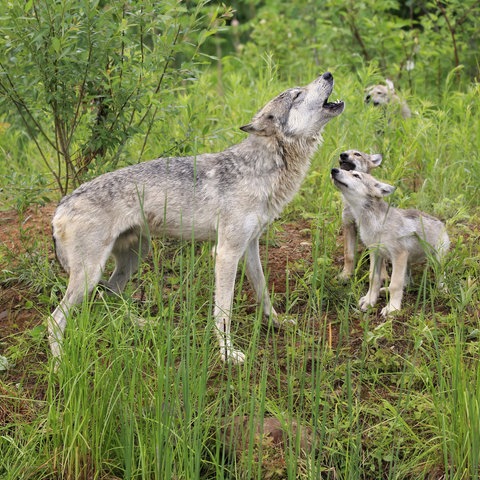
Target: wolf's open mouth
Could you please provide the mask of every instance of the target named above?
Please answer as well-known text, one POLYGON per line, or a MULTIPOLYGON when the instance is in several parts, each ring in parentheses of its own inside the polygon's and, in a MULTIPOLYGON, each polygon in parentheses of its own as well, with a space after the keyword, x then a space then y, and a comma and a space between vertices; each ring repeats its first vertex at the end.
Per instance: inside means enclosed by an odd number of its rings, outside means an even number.
POLYGON ((341 107, 343 107, 344 103, 344 102, 340 100, 336 100, 335 102, 329 102, 327 98, 323 104, 323 107, 329 109, 335 109, 341 107))

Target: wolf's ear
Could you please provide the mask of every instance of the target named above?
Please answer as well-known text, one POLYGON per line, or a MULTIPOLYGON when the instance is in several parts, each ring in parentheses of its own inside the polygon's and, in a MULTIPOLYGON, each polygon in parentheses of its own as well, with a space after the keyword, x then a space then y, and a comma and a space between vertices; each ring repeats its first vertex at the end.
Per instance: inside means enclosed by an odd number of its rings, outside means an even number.
POLYGON ((390 79, 386 79, 385 82, 388 89, 392 94, 395 90, 394 84, 393 83, 390 79))
POLYGON ((389 195, 395 191, 396 187, 385 183, 380 182, 376 182, 375 186, 379 195, 377 196, 382 197, 384 197, 389 195))
POLYGON ((375 166, 377 167, 381 164, 383 157, 381 154, 372 154, 370 157, 370 159, 375 166))
POLYGON ((275 130, 273 122, 273 116, 268 116, 266 117, 254 118, 251 123, 245 125, 240 127, 241 130, 250 134, 262 136, 269 136, 273 135, 275 130))
POLYGON ((248 133, 255 133, 256 130, 252 123, 250 123, 240 127, 240 131, 241 130, 248 133))

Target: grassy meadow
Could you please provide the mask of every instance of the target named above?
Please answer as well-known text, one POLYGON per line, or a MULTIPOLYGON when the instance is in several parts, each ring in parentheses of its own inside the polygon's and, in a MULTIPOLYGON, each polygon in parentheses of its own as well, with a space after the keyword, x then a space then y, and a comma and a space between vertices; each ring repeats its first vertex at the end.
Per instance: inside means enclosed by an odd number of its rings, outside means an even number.
POLYGON ((261 324, 261 308, 256 308, 241 264, 237 277, 232 326, 235 345, 246 351, 245 365, 223 365, 219 359, 213 327, 213 272, 212 245, 156 239, 152 253, 120 297, 106 298, 97 292, 76 309, 67 327, 63 361, 55 373, 45 337, 45 321, 66 288, 66 277, 54 257, 46 218, 44 234, 29 234, 29 219, 60 198, 33 145, 4 121, 1 131, 0 196, 2 216, 19 220, 17 250, 6 241, 0 248, 0 293, 14 300, 2 302, 0 324, 11 326, 0 341, 0 479, 340 479, 475 479, 480 477, 480 194, 480 90, 477 83, 457 90, 453 73, 436 92, 403 90, 414 116, 406 120, 363 103, 364 88, 384 79, 379 69, 364 67, 353 74, 341 65, 306 65, 293 71, 278 68, 271 59, 250 61, 233 56, 223 59, 222 70, 207 68, 197 80, 178 92, 170 112, 161 113, 143 150, 143 138, 133 136, 122 151, 121 164, 136 162, 163 155, 218 151, 245 137, 240 129, 265 102, 289 86, 308 83, 320 73, 331 69, 335 78, 334 96, 346 100, 345 112, 326 126, 323 141, 300 192, 262 238, 262 256, 277 311, 298 322, 276 331, 261 324), (452 245, 445 267, 447 292, 435 289, 439 265, 415 267, 399 313, 384 321, 379 312, 386 299, 365 314, 356 305, 368 287, 367 255, 360 251, 354 279, 345 285, 336 279, 342 267, 341 198, 330 181, 330 169, 337 164, 339 152, 353 148, 385 156, 375 176, 398 187, 390 199, 393 205, 424 210, 446 221, 452 245), (276 418, 284 431, 283 442, 261 434, 263 419, 276 418))

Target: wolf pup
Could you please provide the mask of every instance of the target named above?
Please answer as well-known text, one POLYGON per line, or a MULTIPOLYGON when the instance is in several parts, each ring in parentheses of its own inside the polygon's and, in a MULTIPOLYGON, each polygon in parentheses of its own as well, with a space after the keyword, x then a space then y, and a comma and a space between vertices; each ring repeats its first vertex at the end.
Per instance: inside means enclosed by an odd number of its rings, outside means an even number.
POLYGON ((65 295, 49 319, 48 330, 49 342, 54 356, 60 356, 64 330, 70 308, 81 301, 99 283, 108 257, 113 256, 116 266, 106 285, 114 293, 121 292, 142 258, 148 254, 150 235, 165 235, 178 238, 215 241, 215 282, 214 315, 221 356, 224 361, 244 362, 244 354, 232 346, 230 326, 235 277, 239 260, 245 255, 247 276, 254 290, 258 302, 262 302, 265 314, 278 324, 269 296, 259 254, 259 238, 268 224, 277 217, 299 189, 309 167, 311 157, 321 142, 321 132, 325 125, 344 110, 344 102, 328 102, 334 83, 333 75, 328 71, 306 86, 290 88, 273 99, 254 116, 252 122, 240 128, 249 134, 245 140, 219 153, 208 153, 189 157, 161 158, 104 174, 82 185, 71 194, 61 200, 53 217, 53 234, 58 259, 70 276, 65 295))
POLYGON ((375 106, 384 106, 391 103, 399 106, 401 116, 405 119, 411 117, 411 111, 407 103, 396 94, 394 85, 392 81, 386 78, 385 85, 380 84, 371 86, 366 90, 365 103, 371 103, 375 106))
POLYGON ((440 220, 417 210, 405 210, 392 207, 382 199, 396 190, 393 186, 380 182, 367 173, 344 170, 333 168, 331 174, 334 184, 341 192, 349 206, 358 228, 361 240, 370 249, 370 280, 368 293, 359 300, 359 307, 364 311, 376 303, 381 287, 381 268, 385 260, 390 261, 392 265, 391 281, 388 290, 390 298, 387 306, 382 309, 381 314, 385 316, 400 309, 408 264, 425 260, 427 256, 432 253, 440 262, 449 250, 449 239, 445 226, 440 220))
MULTIPOLYGON (((344 199, 344 208, 342 213, 342 217, 344 240, 344 265, 343 270, 338 277, 342 281, 346 281, 352 276, 354 268, 354 259, 357 242, 357 230, 354 217, 348 204, 344 199)), ((370 173, 371 170, 379 166, 382 161, 382 154, 368 154, 355 150, 349 150, 340 154, 339 159, 340 168, 349 171, 353 170, 366 173, 370 173)))

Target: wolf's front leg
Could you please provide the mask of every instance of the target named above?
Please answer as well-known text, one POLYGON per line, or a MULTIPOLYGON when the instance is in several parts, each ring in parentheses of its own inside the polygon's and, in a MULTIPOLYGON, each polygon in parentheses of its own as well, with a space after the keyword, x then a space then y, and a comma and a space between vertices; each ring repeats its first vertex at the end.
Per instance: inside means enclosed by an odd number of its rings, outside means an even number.
POLYGON ((361 298, 359 302, 359 306, 362 311, 366 311, 369 307, 373 307, 375 305, 378 298, 381 286, 381 273, 384 262, 383 258, 378 255, 378 252, 374 251, 370 251, 370 266, 369 289, 366 295, 361 298))
POLYGON ((231 338, 230 329, 235 278, 239 259, 242 255, 238 255, 235 251, 228 248, 219 246, 216 250, 215 259, 215 303, 214 314, 216 325, 216 333, 219 343, 221 357, 224 362, 229 361, 236 364, 243 363, 245 359, 244 353, 238 350, 234 349, 231 338))
POLYGON ((390 297, 387 306, 382 309, 381 314, 386 317, 393 312, 401 309, 401 305, 407 270, 409 251, 403 251, 392 259, 392 274, 390 284, 388 290, 390 297))

